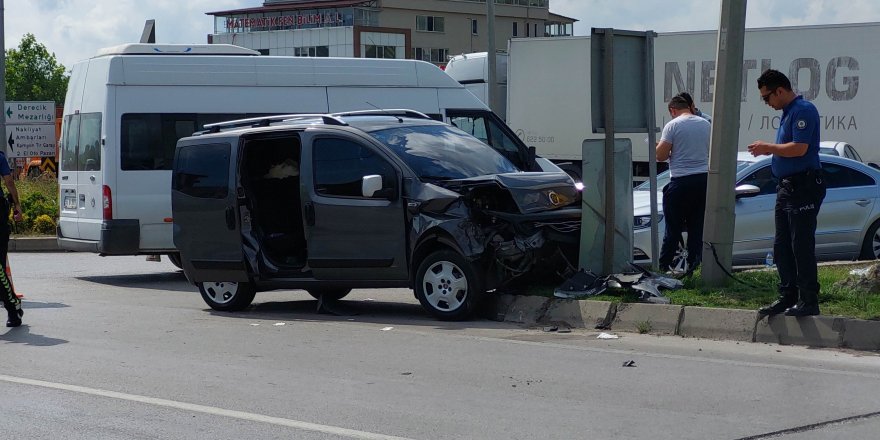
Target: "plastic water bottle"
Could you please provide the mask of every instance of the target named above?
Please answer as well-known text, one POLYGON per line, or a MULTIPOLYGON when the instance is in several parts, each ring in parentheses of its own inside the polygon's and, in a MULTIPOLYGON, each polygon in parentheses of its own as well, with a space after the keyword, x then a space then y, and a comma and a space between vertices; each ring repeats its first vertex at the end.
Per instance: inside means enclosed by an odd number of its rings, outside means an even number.
POLYGON ((768 252, 765 258, 765 264, 768 268, 773 266, 774 264, 774 259, 772 251, 768 252))

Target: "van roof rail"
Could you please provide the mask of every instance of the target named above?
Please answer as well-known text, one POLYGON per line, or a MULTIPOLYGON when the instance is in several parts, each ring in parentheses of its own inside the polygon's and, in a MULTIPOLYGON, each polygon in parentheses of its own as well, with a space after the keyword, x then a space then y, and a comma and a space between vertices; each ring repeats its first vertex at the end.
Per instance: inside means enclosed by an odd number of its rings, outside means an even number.
POLYGON ((428 115, 414 110, 406 109, 376 109, 374 110, 368 110, 352 111, 335 113, 331 114, 338 117, 353 116, 400 116, 423 119, 431 119, 428 115))
POLYGON ((344 126, 349 125, 335 115, 323 114, 287 114, 285 115, 275 115, 242 119, 208 124, 204 125, 205 132, 210 133, 216 133, 223 129, 229 129, 249 126, 254 127, 265 127, 277 122, 288 121, 302 119, 310 119, 321 118, 324 124, 344 126))

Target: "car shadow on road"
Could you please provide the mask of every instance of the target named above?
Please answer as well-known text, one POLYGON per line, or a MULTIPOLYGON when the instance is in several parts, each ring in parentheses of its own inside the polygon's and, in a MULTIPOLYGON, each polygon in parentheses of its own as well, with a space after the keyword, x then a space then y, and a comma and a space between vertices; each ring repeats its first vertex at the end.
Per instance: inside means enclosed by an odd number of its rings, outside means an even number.
POLYGON ((380 325, 401 325, 430 327, 434 329, 451 330, 462 330, 472 328, 504 328, 515 327, 511 324, 486 319, 477 314, 468 321, 458 321, 454 322, 437 320, 430 315, 418 304, 371 300, 340 300, 327 305, 318 311, 318 300, 304 299, 291 301, 277 301, 256 303, 242 312, 223 312, 205 309, 213 315, 222 317, 252 320, 350 322, 373 323, 380 325))
POLYGON ((193 292, 197 289, 187 282, 183 271, 178 270, 174 272, 166 272, 141 274, 107 275, 75 277, 77 280, 118 287, 125 288, 140 288, 145 289, 193 292))

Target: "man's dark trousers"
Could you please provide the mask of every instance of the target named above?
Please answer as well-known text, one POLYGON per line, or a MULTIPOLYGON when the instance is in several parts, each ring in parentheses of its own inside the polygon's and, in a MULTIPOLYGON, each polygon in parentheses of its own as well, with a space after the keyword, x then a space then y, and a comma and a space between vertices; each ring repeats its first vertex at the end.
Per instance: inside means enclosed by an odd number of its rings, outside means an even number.
POLYGON ((815 238, 817 226, 817 216, 827 190, 820 170, 807 172, 781 179, 777 187, 777 199, 775 207, 775 227, 774 254, 780 279, 779 292, 785 301, 793 305, 799 299, 807 306, 817 306, 820 287, 817 276, 817 267, 815 253, 815 238))
POLYGON ((683 231, 688 230, 687 246, 688 255, 687 260, 689 270, 693 270, 701 261, 703 228, 706 201, 707 172, 672 178, 663 191, 663 212, 665 223, 665 232, 658 262, 662 271, 672 265, 683 231))

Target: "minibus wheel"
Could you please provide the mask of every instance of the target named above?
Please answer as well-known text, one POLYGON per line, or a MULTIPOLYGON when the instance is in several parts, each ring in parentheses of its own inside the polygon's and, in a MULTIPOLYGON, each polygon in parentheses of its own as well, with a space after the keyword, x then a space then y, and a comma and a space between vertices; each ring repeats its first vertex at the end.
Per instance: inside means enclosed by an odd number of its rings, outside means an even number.
POLYGON ((254 298, 256 291, 252 283, 244 282, 199 282, 197 285, 203 299, 212 309, 220 311, 239 311, 244 309, 251 304, 254 298))

